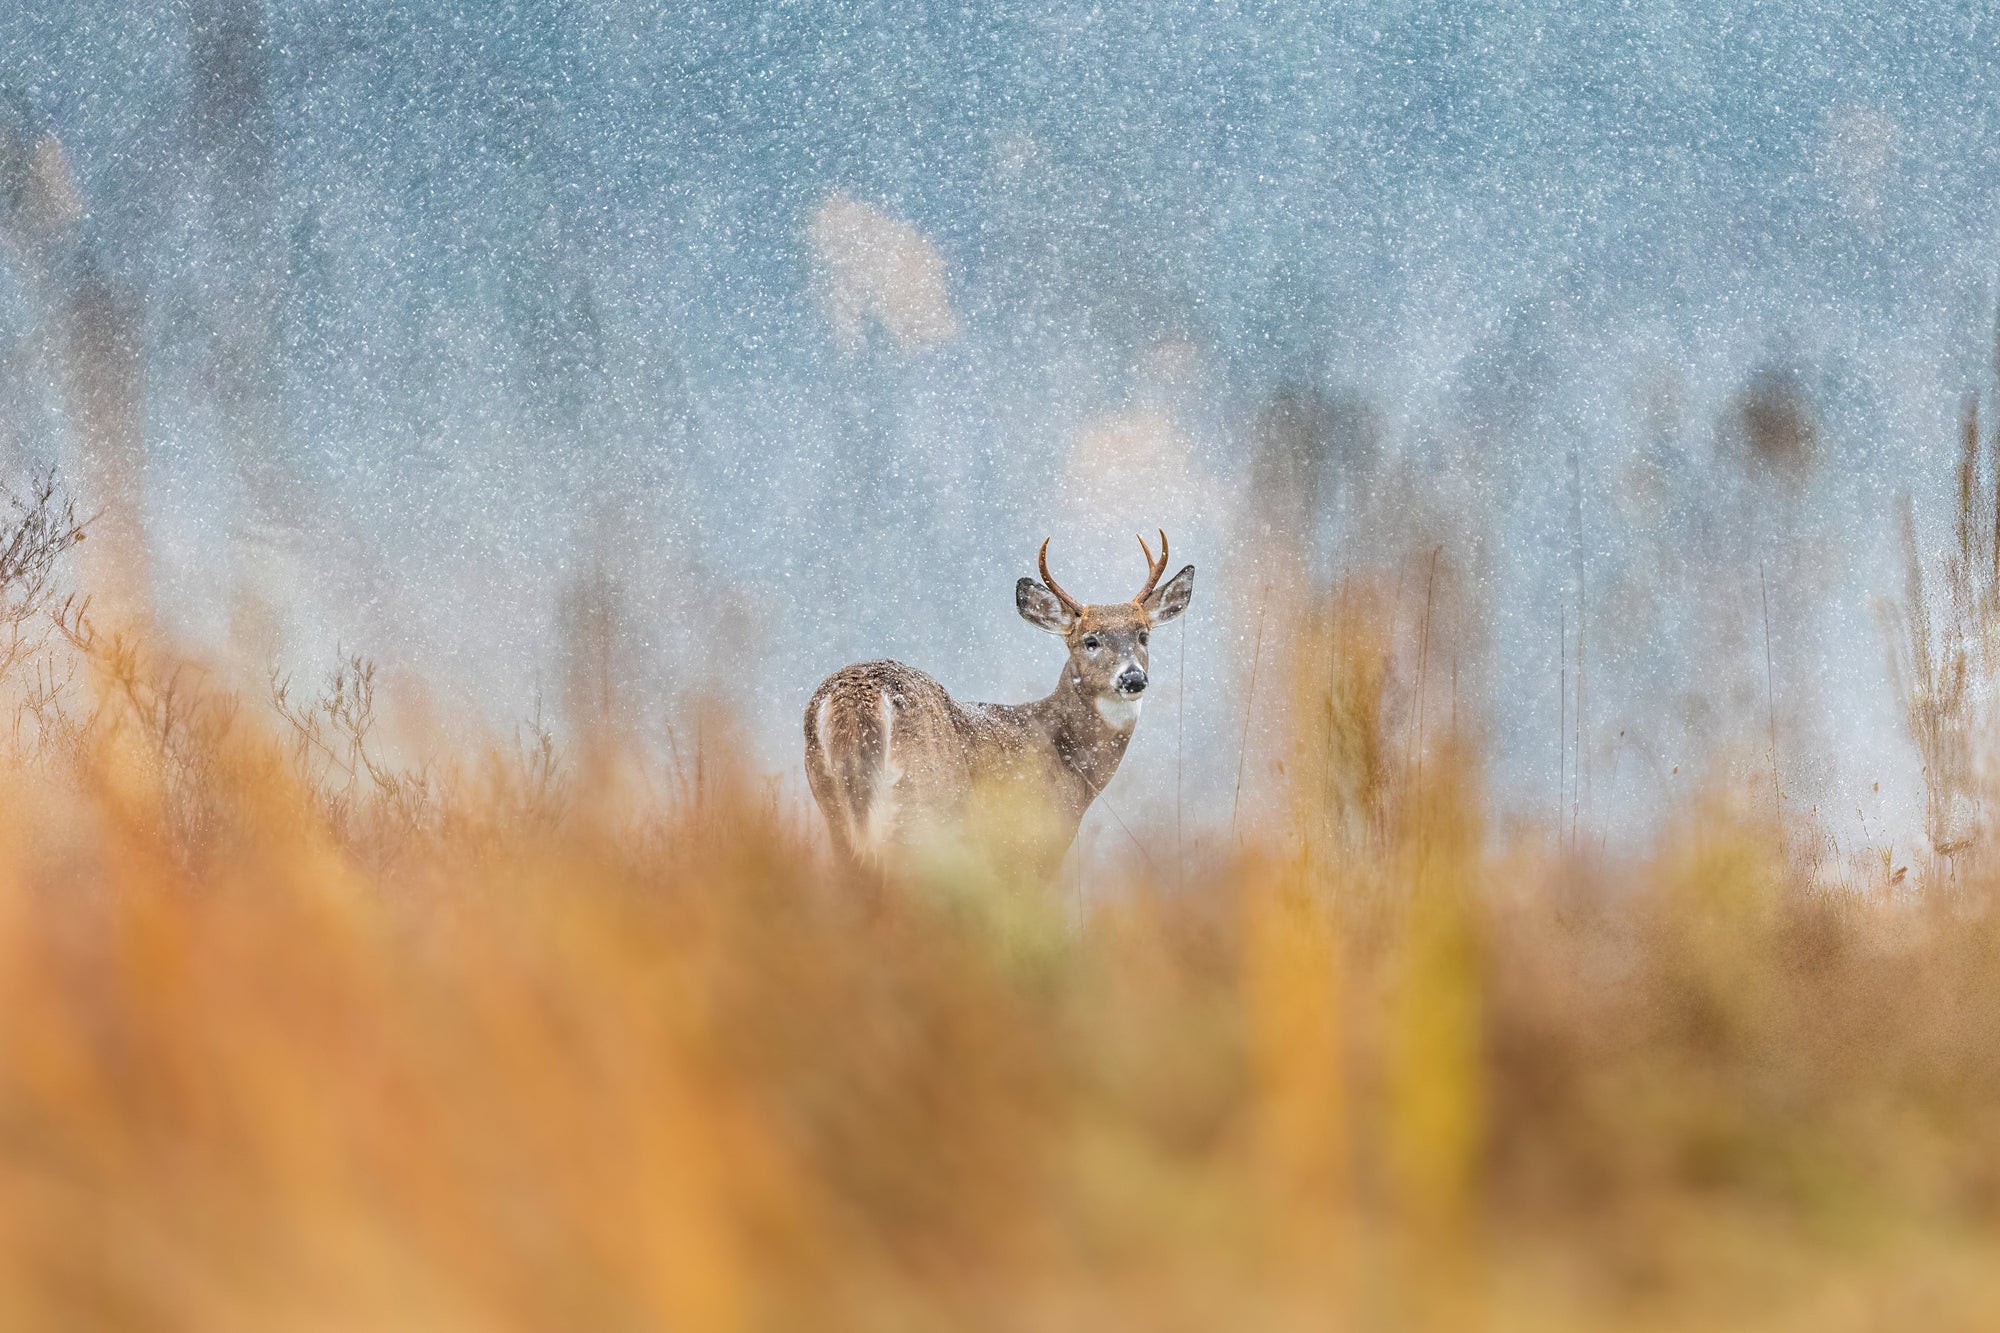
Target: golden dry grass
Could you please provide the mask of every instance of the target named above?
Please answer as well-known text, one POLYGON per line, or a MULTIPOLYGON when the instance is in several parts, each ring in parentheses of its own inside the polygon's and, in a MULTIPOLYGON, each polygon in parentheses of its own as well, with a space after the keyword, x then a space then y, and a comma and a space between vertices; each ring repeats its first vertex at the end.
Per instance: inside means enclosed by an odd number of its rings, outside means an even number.
POLYGON ((352 668, 316 704, 285 695, 289 725, 73 618, 59 646, 83 665, 66 711, 44 701, 42 746, 10 761, 0 813, 0 1327, 184 1329, 821 1329, 1982 1328, 2000 1311, 2000 950, 1989 886, 1813 890, 1748 796, 1721 789, 1670 824, 1652 855, 1584 862, 1485 827, 1470 749, 1406 725, 1413 695, 1378 597, 1363 579, 1293 616, 1288 811, 1228 861, 1176 886, 1134 872, 1079 924, 1034 887, 853 883, 828 867, 800 822, 725 768, 649 807, 601 791, 541 747, 419 779, 374 761, 352 668))

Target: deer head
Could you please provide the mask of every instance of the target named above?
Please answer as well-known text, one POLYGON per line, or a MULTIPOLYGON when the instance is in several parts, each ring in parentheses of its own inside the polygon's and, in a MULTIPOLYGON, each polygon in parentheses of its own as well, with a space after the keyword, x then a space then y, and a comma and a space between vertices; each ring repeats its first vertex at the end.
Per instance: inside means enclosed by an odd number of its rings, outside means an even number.
POLYGON ((1070 657, 1063 679, 1113 725, 1127 727, 1136 719, 1138 702, 1148 683, 1148 648, 1151 628, 1183 613, 1191 598, 1194 566, 1185 566, 1165 585, 1159 583, 1168 561, 1168 542, 1162 529, 1160 554, 1156 561, 1142 536, 1138 540, 1148 565, 1147 580, 1137 595, 1123 603, 1084 605, 1062 589, 1049 572, 1046 539, 1039 553, 1040 582, 1024 576, 1016 584, 1017 609, 1030 624, 1064 638, 1070 657))

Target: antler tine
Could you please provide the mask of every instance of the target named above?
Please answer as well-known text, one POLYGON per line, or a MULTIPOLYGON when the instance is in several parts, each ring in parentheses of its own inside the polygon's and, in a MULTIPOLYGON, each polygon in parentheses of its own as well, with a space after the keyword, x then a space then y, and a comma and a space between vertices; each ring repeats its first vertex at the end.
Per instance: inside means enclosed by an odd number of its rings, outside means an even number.
POLYGON ((1083 605, 1061 588, 1050 573, 1047 560, 1047 548, 1052 538, 1045 538, 1039 553, 1039 567, 1042 580, 1045 585, 1072 615, 1081 615, 1084 609, 1083 605))
POLYGON ((1161 552, 1157 561, 1154 560, 1152 553, 1142 535, 1137 538, 1148 563, 1149 571, 1145 584, 1137 595, 1132 599, 1135 604, 1142 604, 1153 592, 1168 563, 1168 541, 1164 530, 1160 529, 1161 552))

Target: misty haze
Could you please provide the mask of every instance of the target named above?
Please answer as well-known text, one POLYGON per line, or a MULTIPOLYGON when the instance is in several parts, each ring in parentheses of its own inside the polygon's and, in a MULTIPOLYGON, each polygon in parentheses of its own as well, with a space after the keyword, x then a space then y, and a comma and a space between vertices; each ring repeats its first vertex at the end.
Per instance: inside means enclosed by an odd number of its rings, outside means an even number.
MULTIPOLYGON (((24 973, 0 1031, 1 1176, 48 1192, 0 1209, 0 1239, 126 1200, 118 1272, 79 1277, 47 1251, 0 1260, 19 1326, 294 1327, 310 1309, 371 1327, 1287 1327, 1335 1310, 1349 1327, 1609 1326, 1644 1309, 1677 1328, 1712 1295, 1745 1328, 1821 1307, 1824 1217, 1874 1218, 1970 1322, 2000 1299, 1930 1227, 1992 1237, 2000 1099, 1978 1015, 2000 1000, 1992 853, 2000 625, 2000 22, 1985 4, 975 4, 74 0, 0 6, 0 757, 15 812, 0 826, 0 958, 77 957, 24 973), (274 1087, 366 1083, 385 1014, 435 1019, 388 1059, 414 1129, 402 1140, 336 1097, 325 1160, 385 1182, 419 1159, 441 1173, 390 1207, 320 1194, 282 1144, 316 1120, 274 1087), (153 1028, 155 972, 77 942, 157 891, 174 905, 125 929, 209 977, 153 1028), (580 1153, 577 1180, 452 1157, 463 1115, 522 1093, 493 1142, 580 1153), (233 1183, 214 1195, 63 1135, 184 1150, 233 1183), (289 1217, 302 1241, 269 1253, 269 1291, 216 1257, 289 1217), (1731 1224, 1796 1286, 1775 1295, 1715 1257, 1731 1224), (483 1189, 550 1220, 540 1242, 456 1208, 483 1189), (1417 1292, 1475 1268, 1519 1279, 1433 1309, 1417 1292), (280 1036, 227 1036, 271 994, 280 1036), (1215 1257, 1206 1228, 1253 1235, 1254 1258, 1215 1257), (590 1038, 537 1046, 541 1004, 590 1038), (266 888, 307 917, 230 914, 266 888), (213 1207, 186 1252, 164 1219, 213 1207), (1414 1267, 1367 1285, 1374 1244, 1414 1267)), ((1895 1308, 1868 1259, 1855 1309, 1895 1308)))

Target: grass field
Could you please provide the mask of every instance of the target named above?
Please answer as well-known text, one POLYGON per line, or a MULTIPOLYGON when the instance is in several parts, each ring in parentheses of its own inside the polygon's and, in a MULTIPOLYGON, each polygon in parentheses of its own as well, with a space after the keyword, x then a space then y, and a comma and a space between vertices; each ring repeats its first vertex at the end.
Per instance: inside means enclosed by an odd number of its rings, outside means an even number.
POLYGON ((2000 1304, 2000 919, 1978 866, 1824 886, 1756 789, 1718 785, 1662 821, 1653 850, 1592 855, 1540 830, 1496 831, 1483 813, 1478 757, 1439 725, 1413 745, 1392 706, 1400 663, 1359 580, 1296 609, 1285 798, 1233 852, 1183 877, 1139 862, 1084 918, 1044 887, 851 881, 830 867, 801 816, 714 759, 636 799, 615 761, 538 740, 411 774, 374 755, 374 682, 365 662, 259 705, 64 608, 14 667, 19 703, 0 810, 0 1327, 183 1329, 1759 1329, 1990 1328, 2000 1304))

